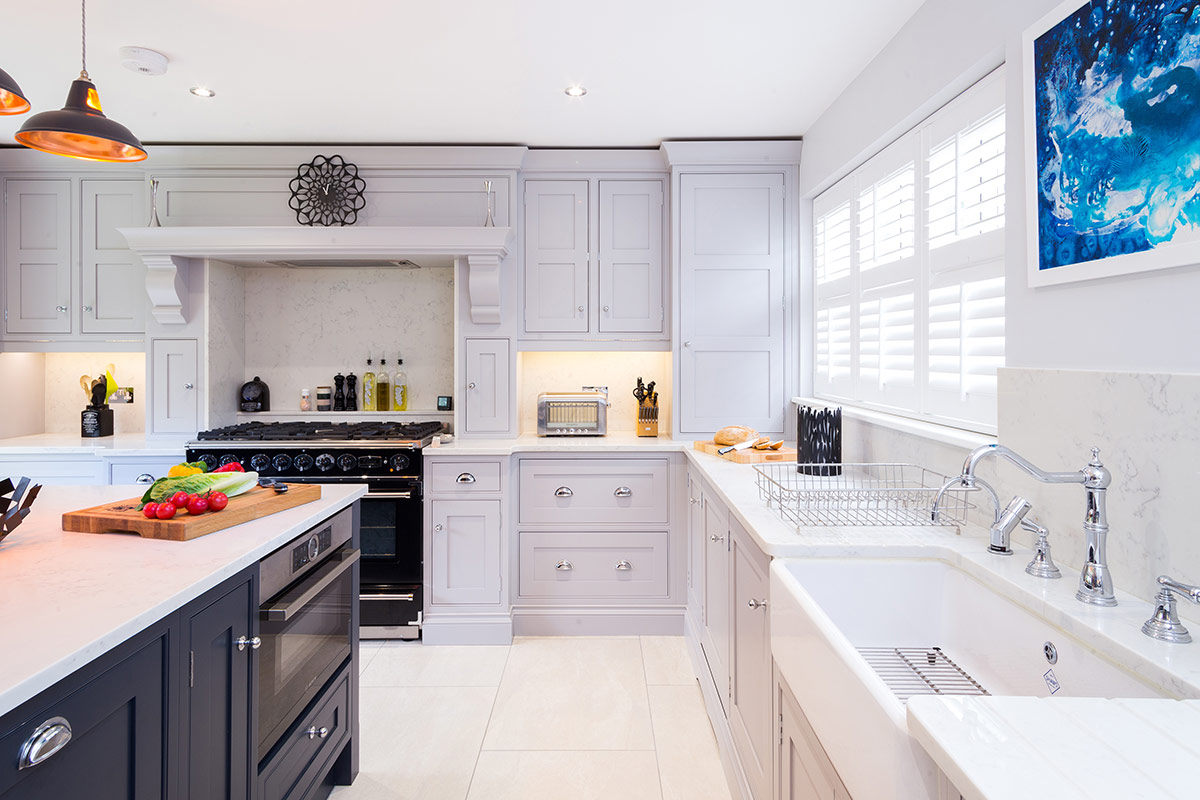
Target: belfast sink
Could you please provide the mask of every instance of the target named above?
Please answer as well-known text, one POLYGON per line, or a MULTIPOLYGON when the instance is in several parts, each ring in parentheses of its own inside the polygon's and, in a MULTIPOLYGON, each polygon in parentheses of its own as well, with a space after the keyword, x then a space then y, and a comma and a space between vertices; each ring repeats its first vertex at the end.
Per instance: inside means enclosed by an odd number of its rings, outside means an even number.
POLYGON ((843 782, 855 800, 938 797, 939 770, 908 733, 903 699, 910 694, 942 692, 1024 696, 1159 697, 1164 694, 1104 659, 1079 641, 945 561, 930 559, 810 559, 775 559, 770 578, 772 655, 843 782))

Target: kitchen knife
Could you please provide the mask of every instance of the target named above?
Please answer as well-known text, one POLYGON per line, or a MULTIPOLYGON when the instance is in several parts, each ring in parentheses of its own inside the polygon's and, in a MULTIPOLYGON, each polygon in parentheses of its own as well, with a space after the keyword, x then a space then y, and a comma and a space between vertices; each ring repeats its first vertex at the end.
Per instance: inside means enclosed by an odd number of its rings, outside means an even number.
POLYGON ((759 443, 765 441, 770 441, 764 437, 760 438, 751 438, 737 444, 717 450, 719 455, 724 455, 730 452, 737 451, 753 447, 759 443))

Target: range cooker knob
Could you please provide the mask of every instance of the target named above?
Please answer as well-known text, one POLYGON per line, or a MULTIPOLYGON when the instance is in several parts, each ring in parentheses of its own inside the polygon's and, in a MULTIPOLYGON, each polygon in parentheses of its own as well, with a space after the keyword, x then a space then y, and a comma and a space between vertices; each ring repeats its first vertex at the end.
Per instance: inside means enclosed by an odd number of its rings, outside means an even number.
POLYGON ((327 471, 333 467, 335 463, 334 457, 326 452, 317 456, 315 460, 316 467, 322 472, 327 471))
POLYGON ((197 460, 203 462, 206 466, 209 473, 219 465, 217 457, 210 454, 204 454, 199 456, 197 460))
POLYGON ((402 471, 408 468, 410 464, 410 460, 408 456, 403 454, 397 454, 390 459, 390 466, 393 471, 402 471))
POLYGON ((270 458, 264 454, 256 454, 250 458, 250 465, 251 469, 257 472, 261 472, 267 469, 271 464, 270 458))
POLYGON ((292 465, 292 457, 286 454, 277 454, 272 461, 272 465, 276 471, 283 472, 289 469, 292 465))
POLYGON ((220 457, 220 466, 224 466, 231 463, 240 463, 240 459, 236 455, 230 454, 226 454, 220 457))
POLYGON ((314 458, 310 455, 306 453, 300 453, 294 459, 294 465, 297 470, 303 472, 313 467, 314 463, 314 458))
POLYGON ((344 471, 348 472, 357 466, 357 458, 354 456, 349 454, 345 454, 337 458, 337 466, 344 471))

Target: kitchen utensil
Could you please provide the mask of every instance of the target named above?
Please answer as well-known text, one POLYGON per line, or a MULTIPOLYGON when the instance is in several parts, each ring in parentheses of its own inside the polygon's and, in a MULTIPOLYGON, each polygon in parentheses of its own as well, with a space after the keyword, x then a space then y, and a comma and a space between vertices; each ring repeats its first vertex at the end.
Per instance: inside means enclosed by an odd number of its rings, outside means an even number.
POLYGON ((754 439, 749 439, 737 444, 728 446, 718 450, 718 455, 725 455, 731 452, 743 450, 753 447, 760 443, 770 441, 765 437, 754 439))
POLYGON ((84 390, 86 400, 89 404, 91 401, 91 384, 92 382, 90 376, 86 375, 82 375, 80 379, 80 387, 84 390))
POLYGON ((637 386, 633 391, 633 395, 640 403, 647 397, 647 391, 643 383, 643 379, 639 376, 637 379, 637 386))
POLYGON ((607 410, 609 405, 607 391, 600 389, 566 393, 549 392, 539 394, 537 401, 537 436, 588 435, 605 435, 607 430, 607 410))
POLYGON ((297 484, 286 494, 277 492, 274 488, 256 487, 241 495, 230 498, 228 506, 220 512, 208 512, 199 516, 177 515, 169 520, 147 519, 139 512, 142 498, 138 497, 63 514, 62 525, 63 530, 91 533, 122 531, 137 533, 146 538, 167 539, 177 541, 185 541, 317 500, 321 498, 321 486, 317 484, 297 484))
POLYGON ((335 389, 333 397, 333 411, 345 411, 345 389, 344 391, 345 377, 339 372, 334 378, 335 389))

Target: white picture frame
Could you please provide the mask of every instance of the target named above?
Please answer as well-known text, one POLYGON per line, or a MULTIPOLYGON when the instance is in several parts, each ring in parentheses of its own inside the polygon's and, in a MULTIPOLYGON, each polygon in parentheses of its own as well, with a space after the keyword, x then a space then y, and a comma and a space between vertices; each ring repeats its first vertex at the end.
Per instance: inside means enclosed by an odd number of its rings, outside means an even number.
MULTIPOLYGON (((1144 250, 1116 255, 1101 255, 1093 259, 1043 268, 1041 261, 1042 242, 1040 195, 1042 191, 1038 165, 1036 96, 1038 79, 1034 48, 1037 40, 1071 18, 1084 7, 1099 5, 1093 0, 1066 0, 1023 33, 1022 40, 1022 93, 1024 153, 1023 166, 1026 184, 1022 199, 1025 206, 1028 284, 1033 288, 1200 264, 1200 230, 1144 250)), ((1121 4, 1141 5, 1142 0, 1116 0, 1121 4)), ((1125 54, 1118 52, 1113 55, 1114 59, 1125 54)))

